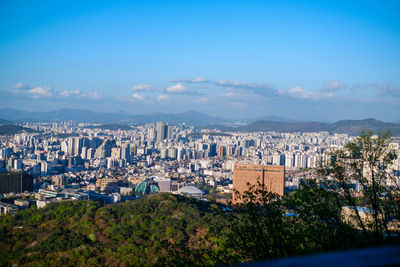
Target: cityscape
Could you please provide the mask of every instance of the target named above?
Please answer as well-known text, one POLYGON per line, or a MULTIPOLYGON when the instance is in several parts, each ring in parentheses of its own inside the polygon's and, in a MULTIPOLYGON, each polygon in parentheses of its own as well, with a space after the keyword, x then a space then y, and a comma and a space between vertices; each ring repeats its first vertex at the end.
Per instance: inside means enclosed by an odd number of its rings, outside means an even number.
POLYGON ((153 1, 23 2, 3 1, 0 5, 0 171, 0 266, 227 266, 239 264, 282 266, 395 266, 400 265, 400 63, 400 4, 396 1, 273 1, 242 1, 153 1))
MULTIPOLYGON (((3 136, 1 140, 0 159, 2 171, 23 172, 32 176, 35 181, 32 185, 45 197, 49 197, 48 202, 39 197, 38 207, 59 199, 53 197, 67 190, 72 198, 98 198, 110 203, 132 198, 132 194, 141 182, 150 180, 156 184, 159 192, 185 192, 184 188, 190 186, 204 189, 197 192, 204 198, 212 191, 213 197, 229 199, 232 192, 232 172, 235 164, 277 165, 284 166, 288 176, 285 177, 285 190, 290 191, 298 188, 302 180, 312 175, 314 169, 322 166, 329 156, 325 153, 331 148, 343 146, 352 138, 346 134, 329 134, 329 132, 297 133, 260 132, 252 133, 223 133, 217 130, 201 130, 185 125, 169 125, 163 122, 134 127, 130 130, 104 130, 88 124, 68 122, 59 123, 28 123, 23 126, 41 131, 41 134, 23 132, 15 135, 3 136)), ((396 160, 392 169, 398 175, 400 161, 396 160)), ((23 195, 24 191, 16 192, 23 195)))

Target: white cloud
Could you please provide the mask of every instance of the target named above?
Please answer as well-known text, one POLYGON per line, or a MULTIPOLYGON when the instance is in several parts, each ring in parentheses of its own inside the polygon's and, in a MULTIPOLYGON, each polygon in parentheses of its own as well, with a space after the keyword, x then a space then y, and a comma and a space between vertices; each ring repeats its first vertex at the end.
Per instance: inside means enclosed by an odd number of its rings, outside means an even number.
POLYGON ((216 82, 214 82, 218 85, 227 86, 244 87, 254 87, 257 85, 254 83, 243 81, 232 81, 224 80, 220 80, 216 82))
POLYGON ((228 91, 221 95, 222 97, 233 98, 237 98, 241 97, 241 94, 239 94, 235 92, 231 91, 228 91))
POLYGON ((219 86, 229 86, 233 87, 250 88, 265 88, 267 87, 269 88, 272 87, 266 84, 249 82, 245 81, 240 81, 236 80, 236 81, 223 80, 213 81, 207 80, 201 77, 193 77, 195 78, 185 79, 171 79, 170 82, 189 83, 208 83, 213 84, 219 86))
POLYGON ((78 96, 82 95, 80 94, 82 93, 78 90, 73 90, 67 91, 69 90, 63 90, 65 91, 61 91, 57 93, 62 97, 78 96))
POLYGON ((49 86, 41 86, 31 87, 27 84, 23 83, 17 83, 12 87, 19 90, 11 90, 10 92, 15 94, 26 95, 33 98, 48 97, 57 98, 61 97, 62 98, 81 97, 83 98, 100 99, 103 97, 100 93, 93 91, 95 92, 84 93, 77 89, 73 90, 56 90, 49 86))
POLYGON ((166 94, 162 94, 158 96, 157 99, 158 102, 165 102, 169 100, 170 98, 170 96, 166 94))
POLYGON ((29 89, 31 88, 30 85, 25 83, 20 82, 16 84, 12 87, 15 89, 29 89))
MULTIPOLYGON (((185 83, 200 83, 212 85, 219 87, 223 87, 224 89, 233 88, 249 91, 254 93, 254 96, 260 97, 264 95, 270 95, 274 87, 268 84, 262 83, 256 83, 252 82, 235 80, 236 81, 223 80, 219 80, 215 81, 207 80, 201 77, 197 77, 189 79, 173 79, 169 82, 179 82, 180 84, 185 83)), ((189 89, 187 93, 197 94, 196 91, 189 89)), ((241 94, 250 96, 252 94, 246 93, 241 92, 241 94)), ((228 93, 225 97, 228 97, 228 93)), ((209 89, 208 87, 205 89, 209 89)))
POLYGON ((256 83, 244 81, 236 81, 221 80, 214 82, 215 85, 222 86, 228 86, 238 88, 255 90, 258 89, 272 89, 274 88, 270 85, 262 83, 256 83))
POLYGON ((131 99, 135 100, 144 101, 146 100, 146 96, 142 94, 135 93, 131 95, 131 99))
POLYGON ((278 94, 279 94, 283 95, 287 93, 283 90, 279 88, 278 88, 274 91, 278 94))
POLYGON ((102 98, 102 94, 101 94, 97 92, 89 92, 87 95, 88 98, 95 99, 100 99, 102 98))
POLYGON ((25 83, 20 82, 20 83, 15 84, 11 90, 8 90, 9 93, 34 98, 43 98, 43 97, 55 99, 60 98, 66 99, 70 98, 74 99, 81 98, 87 98, 95 100, 104 98, 101 93, 94 91, 85 93, 77 89, 73 90, 61 90, 55 89, 49 86, 31 86, 25 83))
POLYGON ((47 86, 43 87, 39 86, 40 87, 36 87, 29 89, 27 93, 32 97, 34 98, 45 97, 49 97, 53 96, 54 92, 52 88, 47 86))
POLYGON ((196 77, 190 80, 192 81, 189 82, 196 83, 200 83, 205 82, 205 79, 201 77, 196 77))
POLYGON ((165 90, 168 93, 172 93, 177 94, 182 93, 186 93, 190 92, 188 88, 183 84, 182 83, 178 83, 178 84, 173 85, 169 87, 165 90))
POLYGON ((69 97, 70 94, 69 91, 65 91, 67 90, 59 92, 60 96, 65 97, 69 97))
POLYGON ((210 82, 201 77, 194 77, 196 78, 186 79, 171 79, 170 82, 175 82, 192 83, 206 83, 210 82))
POLYGON ((306 90, 300 86, 298 86, 288 90, 276 89, 275 91, 277 94, 286 95, 296 98, 306 99, 317 100, 321 98, 329 98, 334 96, 332 92, 327 92, 323 90, 315 91, 306 90))
POLYGON ((136 91, 153 91, 155 89, 153 85, 149 84, 136 84, 138 85, 134 85, 131 89, 131 90, 136 91))
POLYGON ((289 89, 287 93, 293 97, 298 98, 307 99, 311 99, 315 100, 319 99, 322 95, 321 96, 321 92, 317 91, 310 91, 306 90, 299 86, 297 87, 296 87, 289 89))
POLYGON ((55 97, 70 98, 74 97, 85 98, 96 99, 100 99, 103 97, 102 94, 99 93, 95 91, 93 92, 83 93, 79 90, 75 89, 77 90, 68 90, 58 91, 55 93, 54 94, 55 97))
POLYGON ((336 80, 332 80, 334 81, 329 81, 324 85, 323 90, 326 91, 333 91, 345 88, 345 85, 336 80))
POLYGON ((219 97, 215 96, 203 96, 205 97, 201 97, 196 100, 197 103, 206 104, 222 100, 219 97))
POLYGON ((171 82, 188 83, 201 83, 212 84, 217 86, 226 87, 231 87, 245 89, 249 89, 253 91, 259 90, 262 89, 273 89, 274 87, 268 84, 262 83, 257 83, 245 81, 241 81, 235 80, 236 81, 223 80, 219 80, 215 81, 207 80, 201 77, 194 77, 196 78, 186 79, 173 79, 169 81, 171 82))

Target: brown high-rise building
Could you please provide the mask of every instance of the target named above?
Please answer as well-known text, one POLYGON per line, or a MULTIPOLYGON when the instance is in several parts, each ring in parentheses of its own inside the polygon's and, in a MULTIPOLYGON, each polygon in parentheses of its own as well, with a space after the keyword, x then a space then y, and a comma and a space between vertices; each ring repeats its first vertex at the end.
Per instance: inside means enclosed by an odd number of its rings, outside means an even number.
MULTIPOLYGON (((281 196, 284 194, 284 166, 262 165, 235 164, 233 171, 233 189, 239 192, 239 193, 243 193, 249 189, 249 185, 254 185, 257 187, 258 183, 260 183, 264 190, 272 192, 277 194, 281 196)), ((238 202, 234 192, 233 197, 233 202, 238 202)))

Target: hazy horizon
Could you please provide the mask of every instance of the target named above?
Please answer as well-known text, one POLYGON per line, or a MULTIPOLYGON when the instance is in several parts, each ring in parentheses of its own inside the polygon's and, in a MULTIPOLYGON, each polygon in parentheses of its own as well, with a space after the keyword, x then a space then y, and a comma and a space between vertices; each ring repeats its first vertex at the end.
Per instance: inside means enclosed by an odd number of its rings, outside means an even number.
MULTIPOLYGON (((97 111, 89 109, 79 108, 74 109, 70 108, 63 108, 47 110, 29 110, 13 108, 9 108, 0 108, 0 111, 10 109, 25 112, 42 112, 46 113, 57 112, 66 110, 75 111, 89 111, 101 114, 119 114, 127 116, 148 116, 160 114, 167 115, 181 115, 193 112, 198 113, 209 116, 214 118, 228 120, 224 123, 250 123, 258 121, 292 122, 294 123, 301 122, 317 122, 331 124, 340 121, 352 120, 359 121, 370 119, 376 119, 383 122, 388 123, 400 123, 400 120, 390 121, 384 120, 380 120, 376 118, 372 117, 358 118, 350 118, 348 117, 333 121, 323 120, 315 120, 304 118, 305 119, 296 120, 292 118, 274 115, 269 115, 250 117, 245 117, 241 118, 231 117, 233 118, 217 115, 211 115, 206 112, 198 111, 193 109, 180 112, 165 112, 159 111, 143 113, 134 113, 121 110, 106 112, 108 111, 97 111)), ((0 119, 11 120, 15 120, 15 118, 11 118, 7 116, 3 116, 0 113, 0 119)), ((25 119, 29 119, 29 117, 19 117, 19 115, 17 120, 25 119)), ((120 123, 117 119, 114 123, 120 123)))

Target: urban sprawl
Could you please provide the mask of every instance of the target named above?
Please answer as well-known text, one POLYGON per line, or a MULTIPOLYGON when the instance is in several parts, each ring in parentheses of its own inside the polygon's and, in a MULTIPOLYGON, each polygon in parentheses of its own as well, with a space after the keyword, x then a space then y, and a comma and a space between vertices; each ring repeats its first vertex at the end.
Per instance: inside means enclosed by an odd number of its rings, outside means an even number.
MULTIPOLYGON (((225 203, 231 199, 233 188, 232 179, 234 164, 273 165, 280 165, 285 167, 284 185, 287 192, 297 189, 302 180, 313 177, 315 169, 321 166, 325 160, 329 160, 329 151, 333 148, 340 148, 353 138, 345 134, 331 134, 327 132, 299 133, 256 132, 252 133, 242 132, 223 133, 216 130, 201 130, 184 124, 178 125, 169 125, 163 122, 115 130, 98 128, 99 125, 70 122, 54 122, 52 123, 25 123, 23 126, 35 129, 38 133, 22 133, 0 136, 0 189, 0 213, 12 213, 29 206, 43 207, 52 202, 76 199, 91 199, 111 203, 137 198, 143 195, 167 192, 190 195, 197 198, 207 200, 211 199, 225 203)), ((398 157, 391 168, 395 176, 399 177, 400 160, 398 157)), ((399 153, 399 141, 393 138, 393 146, 399 153)))

